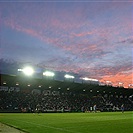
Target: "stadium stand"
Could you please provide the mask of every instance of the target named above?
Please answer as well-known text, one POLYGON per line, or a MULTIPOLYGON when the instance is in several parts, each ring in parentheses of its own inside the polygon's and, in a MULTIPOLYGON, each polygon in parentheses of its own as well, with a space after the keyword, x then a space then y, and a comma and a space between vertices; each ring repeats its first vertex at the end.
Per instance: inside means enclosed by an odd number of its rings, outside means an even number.
POLYGON ((0 112, 54 112, 89 112, 93 111, 93 106, 96 105, 97 112, 98 111, 120 111, 121 109, 121 105, 124 104, 124 110, 128 111, 133 110, 133 100, 132 96, 133 92, 133 89, 128 89, 116 87, 106 86, 102 86, 90 84, 83 84, 71 82, 64 81, 60 81, 45 79, 35 79, 33 78, 9 75, 0 75, 1 80, 0 91, 0 112))

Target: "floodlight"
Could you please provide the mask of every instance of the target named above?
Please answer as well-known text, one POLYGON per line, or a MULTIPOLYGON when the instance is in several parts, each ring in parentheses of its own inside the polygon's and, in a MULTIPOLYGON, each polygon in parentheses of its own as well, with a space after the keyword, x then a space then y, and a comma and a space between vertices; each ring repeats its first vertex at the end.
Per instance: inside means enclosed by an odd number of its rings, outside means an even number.
POLYGON ((6 85, 6 82, 3 82, 3 85, 6 85))
POLYGON ((74 79, 75 77, 67 74, 63 77, 67 78, 74 79))
POLYGON ((99 80, 95 79, 84 77, 86 78, 82 78, 82 79, 88 81, 86 80, 91 81, 97 81, 99 80))
POLYGON ((89 78, 85 77, 86 78, 81 78, 84 80, 89 80, 89 78))
POLYGON ((34 72, 33 68, 29 67, 24 67, 26 68, 22 69, 23 73, 28 76, 31 76, 34 72))
POLYGON ((99 81, 96 79, 89 78, 89 80, 94 81, 99 81))
POLYGON ((43 72, 44 77, 45 76, 48 76, 53 77, 55 74, 53 72, 47 71, 45 72, 43 72))
POLYGON ((70 89, 71 88, 67 88, 68 92, 70 89))
POLYGON ((20 85, 18 84, 20 83, 16 83, 16 86, 20 85))
POLYGON ((22 69, 18 69, 18 71, 22 71, 22 69))

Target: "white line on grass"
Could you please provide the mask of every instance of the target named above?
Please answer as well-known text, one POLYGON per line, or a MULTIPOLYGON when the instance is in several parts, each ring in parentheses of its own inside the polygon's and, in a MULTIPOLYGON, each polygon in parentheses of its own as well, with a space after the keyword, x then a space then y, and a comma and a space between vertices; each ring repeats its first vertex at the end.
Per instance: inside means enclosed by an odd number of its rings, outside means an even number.
POLYGON ((81 133, 83 132, 79 132, 75 131, 77 132, 69 130, 63 128, 59 128, 57 127, 51 126, 40 124, 35 123, 31 122, 29 122, 21 120, 16 120, 14 121, 18 121, 31 124, 33 125, 42 126, 44 127, 53 129, 58 130, 64 131, 72 133, 81 133))

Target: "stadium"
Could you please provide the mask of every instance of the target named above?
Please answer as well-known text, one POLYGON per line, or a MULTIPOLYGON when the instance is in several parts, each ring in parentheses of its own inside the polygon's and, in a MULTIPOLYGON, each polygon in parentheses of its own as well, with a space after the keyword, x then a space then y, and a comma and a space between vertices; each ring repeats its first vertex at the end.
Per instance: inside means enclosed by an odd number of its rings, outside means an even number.
POLYGON ((0 0, 0 133, 133 133, 133 0, 0 0))
POLYGON ((126 132, 130 133, 133 131, 132 124, 133 98, 132 96, 133 92, 133 88, 126 89, 122 87, 113 87, 108 85, 102 86, 98 84, 94 83, 78 83, 71 79, 62 81, 56 80, 52 78, 48 77, 40 79, 41 78, 35 78, 23 75, 9 75, 1 74, 0 99, 0 122, 9 125, 18 129, 25 132, 32 133, 65 133, 69 132, 76 133, 94 133, 92 132, 100 133, 105 132, 114 133, 119 131, 124 133, 126 132), (122 105, 124 105, 124 109, 122 109, 122 105))

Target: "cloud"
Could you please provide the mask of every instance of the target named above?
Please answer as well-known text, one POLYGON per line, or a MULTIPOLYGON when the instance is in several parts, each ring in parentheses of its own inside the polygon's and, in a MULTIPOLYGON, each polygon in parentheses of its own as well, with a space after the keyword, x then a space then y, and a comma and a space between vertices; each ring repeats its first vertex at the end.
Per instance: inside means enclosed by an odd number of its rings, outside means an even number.
POLYGON ((133 44, 133 36, 125 38, 120 38, 120 39, 118 43, 124 44, 128 45, 133 44))
MULTIPOLYGON (((2 29, 7 28, 12 29, 12 33, 23 33, 25 36, 35 38, 39 40, 39 44, 35 44, 41 48, 40 53, 36 54, 36 58, 38 58, 40 65, 48 67, 54 70, 72 72, 77 73, 80 75, 92 76, 90 77, 105 79, 107 75, 110 76, 114 75, 114 77, 122 77, 127 79, 132 77, 127 75, 123 72, 128 72, 129 75, 131 74, 131 57, 130 52, 131 46, 133 42, 132 31, 132 6, 128 3, 102 3, 98 4, 94 3, 44 3, 6 3, 2 3, 0 11, 0 17, 2 29), (52 49, 51 53, 45 50, 45 54, 43 50, 44 45, 52 49), (41 42, 42 47, 39 46, 40 42, 41 42)), ((28 45, 34 49, 36 48, 31 41, 28 45)), ((15 46, 12 41, 9 45, 13 48, 15 46)), ((23 42, 27 44, 26 40, 27 39, 23 38, 23 42)), ((20 44, 19 40, 16 39, 16 43, 20 44)), ((11 40, 13 39, 7 35, 6 36, 11 40)), ((112 78, 113 82, 116 78, 112 78)), ((16 58, 18 53, 16 52, 16 58)))
POLYGON ((103 82, 107 81, 111 81, 112 82, 114 86, 118 86, 118 83, 121 82, 123 83, 125 88, 129 88, 128 87, 129 84, 133 84, 132 77, 133 77, 133 73, 131 74, 126 75, 122 74, 118 74, 120 73, 117 74, 112 76, 103 76, 100 81, 103 82))

